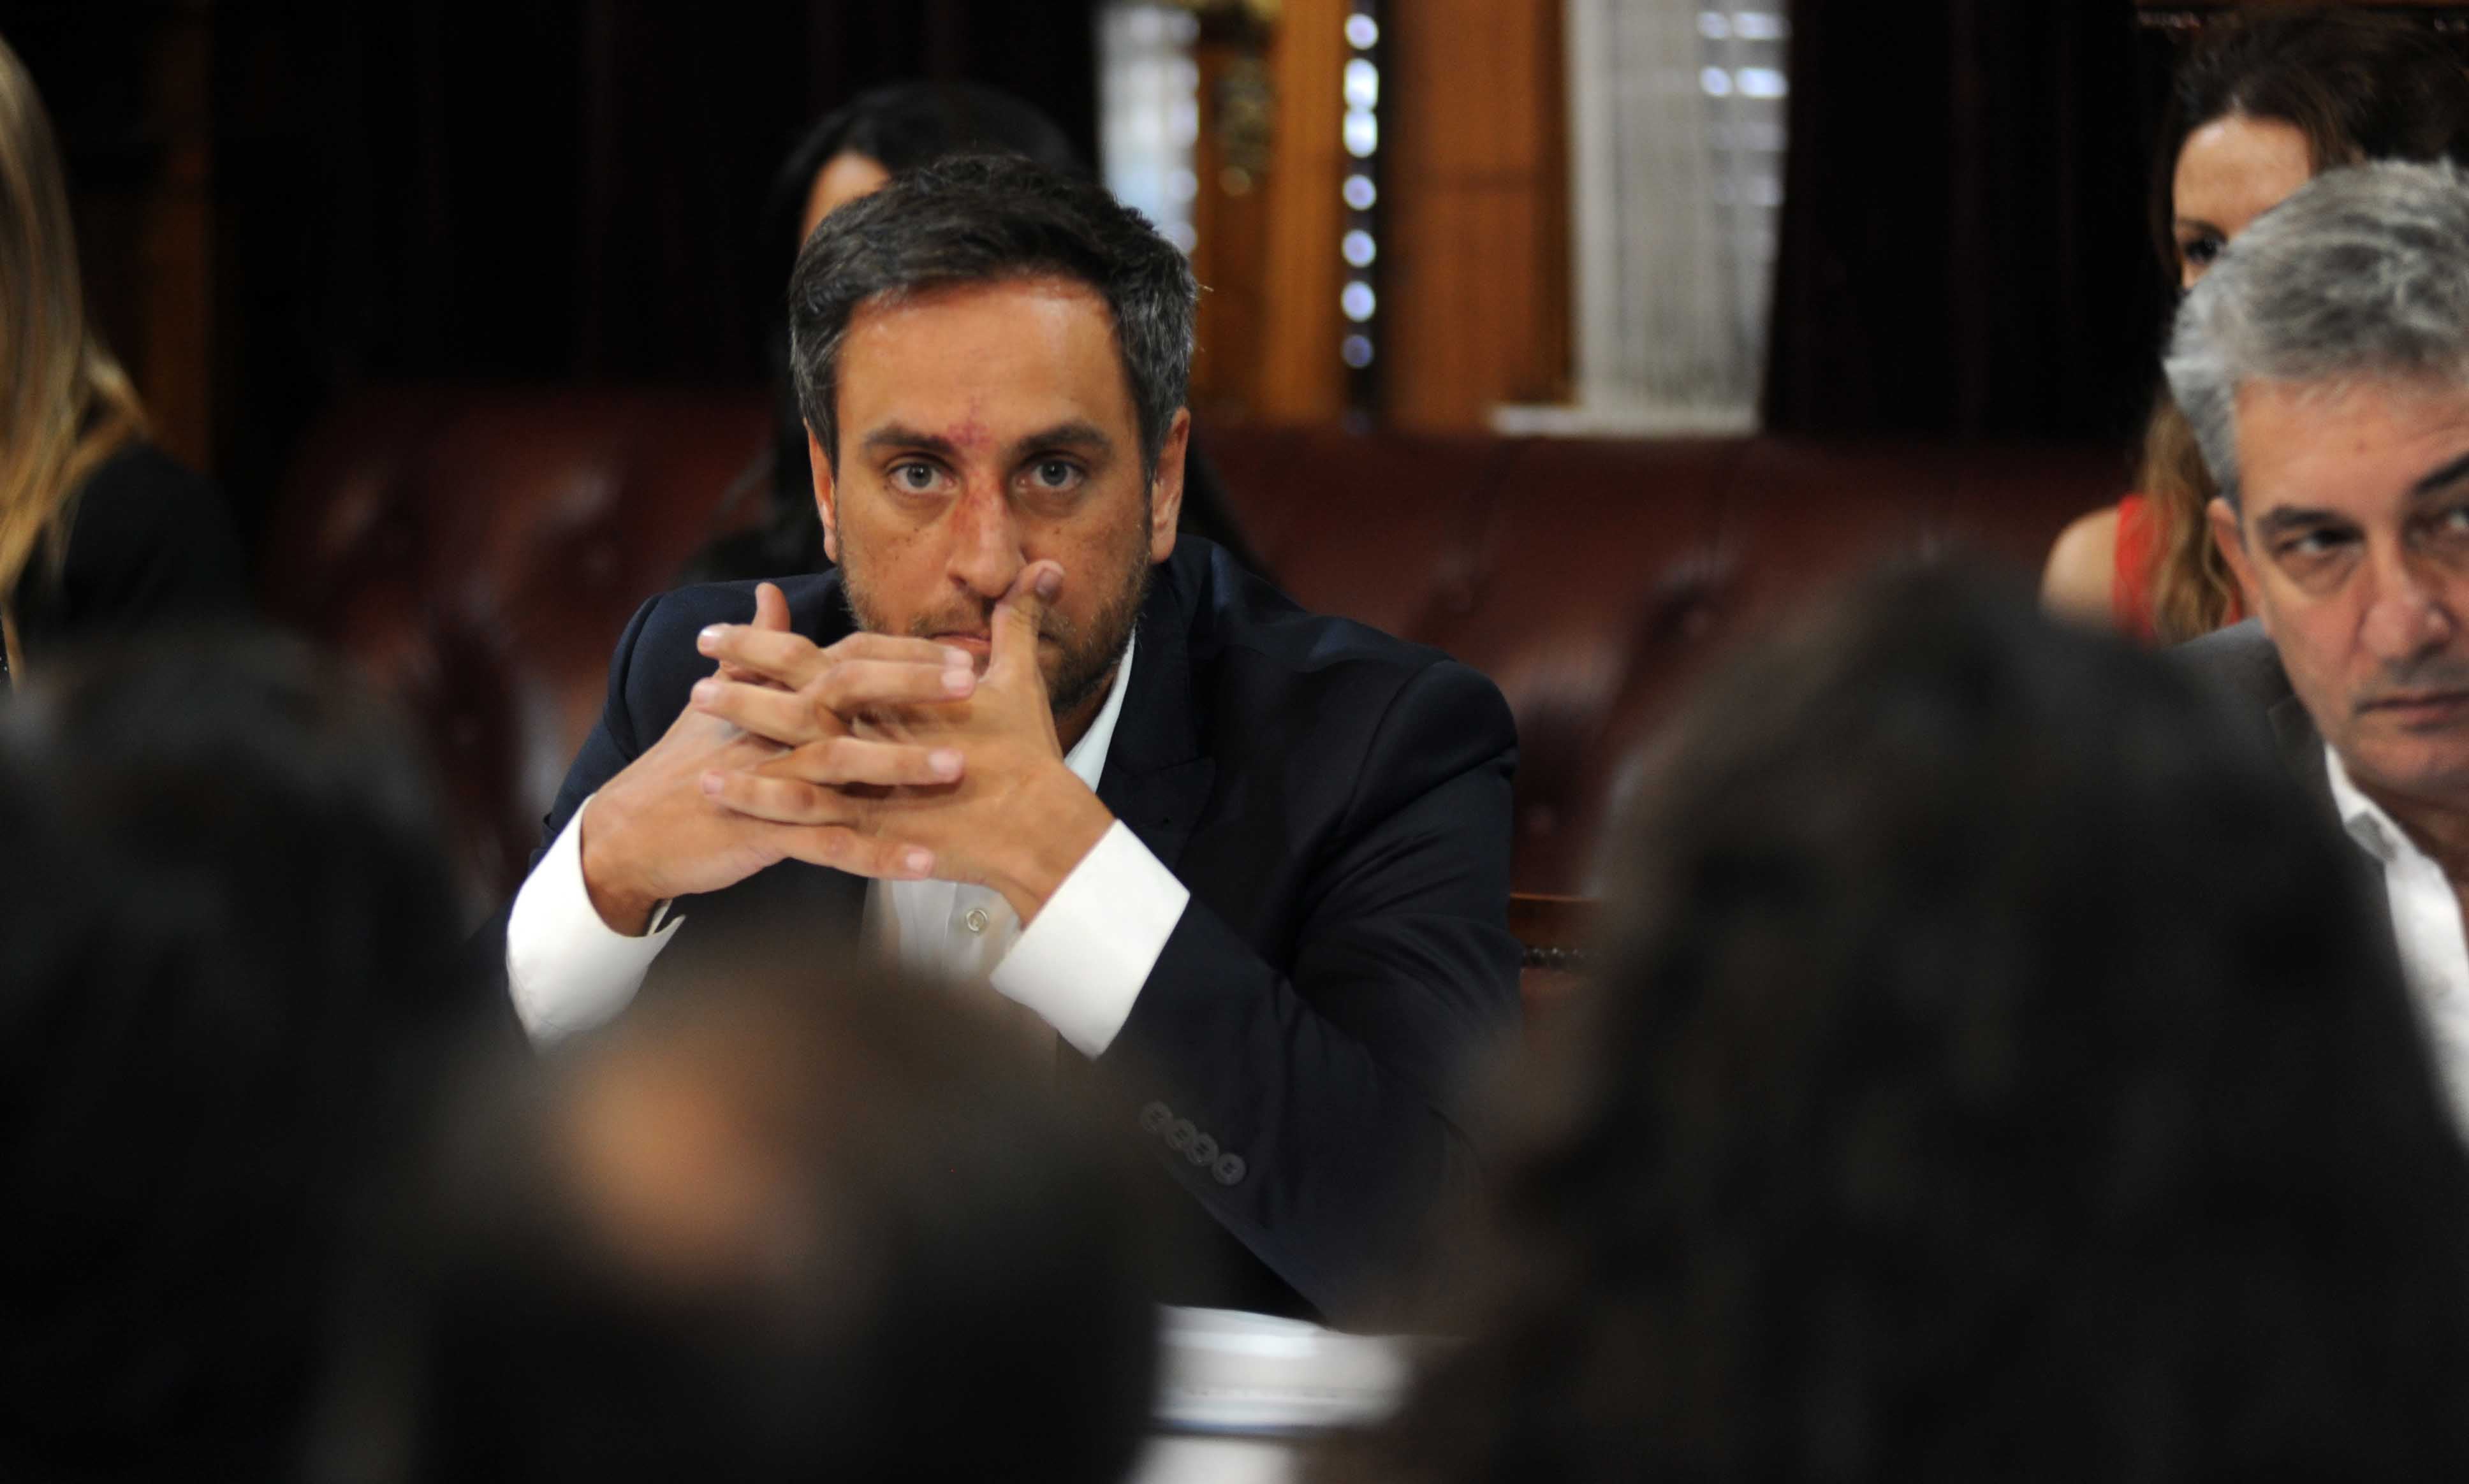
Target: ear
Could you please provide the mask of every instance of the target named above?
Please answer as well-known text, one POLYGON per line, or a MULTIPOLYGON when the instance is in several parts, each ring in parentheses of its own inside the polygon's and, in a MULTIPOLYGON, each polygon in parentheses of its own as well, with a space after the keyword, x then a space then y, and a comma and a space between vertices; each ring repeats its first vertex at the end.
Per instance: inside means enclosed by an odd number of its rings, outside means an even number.
POLYGON ((806 434, 816 502, 823 532, 826 556, 836 563, 840 559, 837 533, 837 487, 830 461, 826 457, 810 426, 806 434))
POLYGON ((2238 583, 2244 611, 2260 619, 2268 635, 2270 629, 2270 618, 2260 602, 2256 568, 2246 541, 2239 514, 2225 498, 2215 497, 2208 504, 2205 514, 2212 539, 2238 583))
POLYGON ((1153 563, 1165 561, 1174 551, 1184 491, 1190 421, 1188 409, 1178 409, 1161 449, 1151 492, 1149 545, 1153 563))

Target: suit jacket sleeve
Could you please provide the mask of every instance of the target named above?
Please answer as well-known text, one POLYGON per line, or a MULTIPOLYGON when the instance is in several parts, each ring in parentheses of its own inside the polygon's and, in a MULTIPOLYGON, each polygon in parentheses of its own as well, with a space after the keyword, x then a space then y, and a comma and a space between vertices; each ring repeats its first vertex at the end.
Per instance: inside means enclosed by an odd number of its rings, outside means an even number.
POLYGON ((1506 927, 1514 726, 1495 687, 1467 668, 1444 661, 1419 671, 1399 688, 1356 763, 1354 791, 1305 873, 1291 971, 1279 969, 1194 895, 1104 1061, 1121 1067, 1178 1182, 1293 1289, 1332 1317, 1364 1316, 1418 1266, 1435 1219, 1455 1207, 1473 1182, 1477 1163, 1461 1103, 1470 1061, 1516 1027, 1518 946, 1506 927))
POLYGON ((531 856, 534 866, 587 799, 637 758, 648 744, 639 735, 634 693, 643 682, 635 673, 636 649, 664 599, 657 596, 644 604, 628 623, 612 653, 603 713, 569 767, 543 824, 542 834, 531 856))

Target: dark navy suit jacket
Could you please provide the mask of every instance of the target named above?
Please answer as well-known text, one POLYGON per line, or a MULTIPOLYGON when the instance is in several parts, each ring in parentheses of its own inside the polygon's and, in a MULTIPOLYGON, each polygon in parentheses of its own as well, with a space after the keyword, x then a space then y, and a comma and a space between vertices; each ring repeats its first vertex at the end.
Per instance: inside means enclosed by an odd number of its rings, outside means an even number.
MULTIPOLYGON (((1102 1062, 1121 1075, 1093 1079, 1182 1194, 1205 1259, 1174 1300, 1347 1318, 1382 1296, 1430 1240, 1429 1219, 1463 1197, 1476 1167, 1463 1103, 1470 1062, 1517 1027, 1517 946, 1506 927, 1514 724, 1495 686, 1469 668, 1354 623, 1308 614, 1206 541, 1187 537, 1154 574, 1123 706, 1097 795, 1191 892, 1191 901, 1102 1062)), ((586 798, 662 735, 712 665, 694 647, 704 626, 750 619, 752 583, 691 586, 651 601, 633 619, 614 652, 606 713, 567 774, 542 835, 552 841, 586 798)), ((835 871, 785 861, 730 889, 679 902, 685 919, 644 992, 741 932, 793 924, 821 963, 853 950, 867 882, 835 871)), ((836 573, 783 580, 796 631, 829 646, 853 628, 836 573)))

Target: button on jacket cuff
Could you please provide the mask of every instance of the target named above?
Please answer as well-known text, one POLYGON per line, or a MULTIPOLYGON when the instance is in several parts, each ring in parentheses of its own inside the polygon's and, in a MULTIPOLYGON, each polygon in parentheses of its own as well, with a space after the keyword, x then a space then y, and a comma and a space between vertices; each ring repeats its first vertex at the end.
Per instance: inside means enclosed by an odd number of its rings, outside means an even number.
POLYGON ((991 974, 994 989, 1038 1014, 1079 1052, 1093 1059, 1102 1054, 1120 1030, 1189 901, 1189 892, 1120 821, 1117 821, 1065 879, 991 974))
POLYGON ((654 928, 642 937, 628 937, 610 928, 590 902, 580 860, 580 829, 592 801, 588 797, 524 881, 511 910, 506 930, 508 985, 519 1016, 535 1045, 544 1046, 609 1021, 632 1000, 653 963, 685 918, 668 918, 670 904, 663 902, 654 914, 654 928))

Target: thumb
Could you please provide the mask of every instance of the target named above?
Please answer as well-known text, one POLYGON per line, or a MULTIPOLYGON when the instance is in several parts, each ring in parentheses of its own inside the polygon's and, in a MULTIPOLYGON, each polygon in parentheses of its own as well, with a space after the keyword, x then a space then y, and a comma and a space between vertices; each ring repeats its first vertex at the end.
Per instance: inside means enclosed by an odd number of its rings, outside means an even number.
POLYGON ((991 623, 989 674, 1010 665, 1037 672, 1037 644, 1045 609, 1061 589, 1064 569, 1056 562, 1042 559, 1023 569, 996 606, 991 623))
POLYGON ((777 632, 788 632, 791 628, 790 610, 783 591, 774 583, 767 582, 758 584, 756 591, 756 611, 752 627, 777 632))
MULTIPOLYGON (((759 630, 788 632, 792 628, 790 612, 784 593, 776 584, 767 582, 758 584, 755 594, 755 613, 750 626, 759 630)), ((722 679, 745 683, 770 684, 762 675, 724 661, 715 672, 722 679)))

